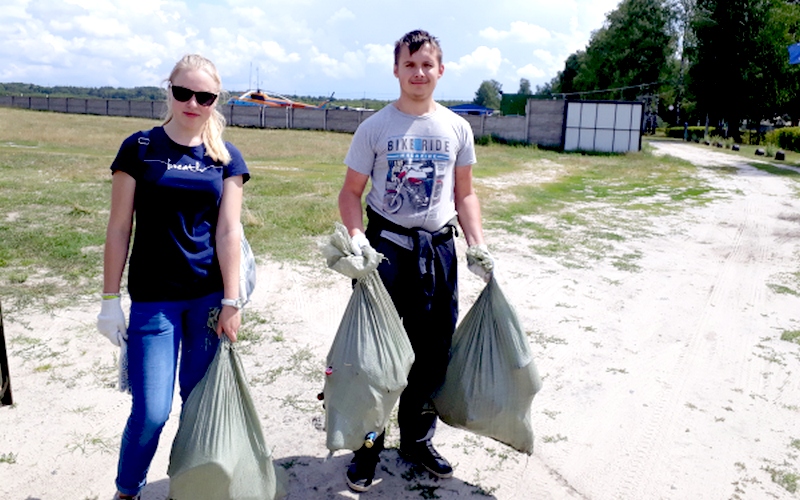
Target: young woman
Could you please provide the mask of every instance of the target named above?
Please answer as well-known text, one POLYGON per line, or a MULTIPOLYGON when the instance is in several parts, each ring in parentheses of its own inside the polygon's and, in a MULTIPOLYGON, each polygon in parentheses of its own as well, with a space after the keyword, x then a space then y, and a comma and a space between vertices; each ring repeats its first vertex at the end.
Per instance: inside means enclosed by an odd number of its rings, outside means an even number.
POLYGON ((116 483, 119 499, 138 498, 158 443, 160 433, 170 413, 176 373, 183 402, 204 375, 215 354, 221 333, 235 342, 241 319, 239 310, 240 220, 243 184, 249 179, 248 169, 238 149, 222 140, 225 119, 215 107, 222 89, 220 76, 212 62, 199 55, 186 55, 175 66, 168 79, 167 113, 162 126, 127 137, 111 166, 112 180, 111 206, 104 257, 104 288, 97 328, 116 345, 127 342, 129 384, 132 395, 132 408, 122 438, 116 483), (120 286, 135 215, 136 226, 128 273, 128 292, 132 301, 128 328, 120 303, 120 286))

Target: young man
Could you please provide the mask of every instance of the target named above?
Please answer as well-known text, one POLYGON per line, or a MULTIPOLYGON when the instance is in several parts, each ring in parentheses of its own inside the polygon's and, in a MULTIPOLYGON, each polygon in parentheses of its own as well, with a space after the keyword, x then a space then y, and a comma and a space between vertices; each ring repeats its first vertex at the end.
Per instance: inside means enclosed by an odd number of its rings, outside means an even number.
MULTIPOLYGON (((479 201, 472 187, 472 165, 476 162, 472 129, 464 119, 434 101, 433 93, 444 72, 441 49, 437 39, 424 31, 412 31, 396 42, 394 72, 400 83, 400 98, 363 122, 356 132, 344 162, 349 166, 339 198, 340 214, 357 250, 370 245, 386 257, 378 271, 402 319, 415 353, 415 360, 399 404, 400 453, 406 460, 423 466, 440 478, 452 477, 452 466, 432 446, 437 417, 430 398, 444 381, 452 338, 458 315, 457 264, 454 241, 456 217, 469 246, 480 245, 485 258, 468 268, 488 281, 493 263, 484 246, 479 201), (368 225, 364 230, 361 198, 369 179, 373 185, 366 198, 368 225)), ((357 451, 346 473, 347 483, 356 492, 370 489, 384 441, 383 432, 371 448, 363 447, 357 451)))

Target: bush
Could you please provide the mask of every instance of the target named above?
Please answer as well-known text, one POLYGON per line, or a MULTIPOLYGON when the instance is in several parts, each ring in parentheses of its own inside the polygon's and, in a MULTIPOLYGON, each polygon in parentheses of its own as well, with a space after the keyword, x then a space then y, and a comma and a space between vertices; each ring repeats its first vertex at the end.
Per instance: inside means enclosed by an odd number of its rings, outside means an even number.
MULTIPOLYGON (((705 136, 705 126, 690 126, 688 129, 688 140, 692 141, 695 139, 703 139, 705 136)), ((668 127, 665 132, 668 137, 683 139, 684 137, 684 127, 668 127)), ((718 135, 723 131, 715 127, 709 127, 709 135, 718 135)))
POLYGON ((476 145, 487 146, 493 144, 500 144, 512 146, 532 146, 527 142, 518 140, 508 139, 503 138, 496 134, 492 134, 490 135, 486 135, 475 137, 474 141, 476 145))
POLYGON ((800 152, 800 127, 787 127, 770 131, 766 134, 765 141, 768 144, 776 145, 782 149, 800 152))

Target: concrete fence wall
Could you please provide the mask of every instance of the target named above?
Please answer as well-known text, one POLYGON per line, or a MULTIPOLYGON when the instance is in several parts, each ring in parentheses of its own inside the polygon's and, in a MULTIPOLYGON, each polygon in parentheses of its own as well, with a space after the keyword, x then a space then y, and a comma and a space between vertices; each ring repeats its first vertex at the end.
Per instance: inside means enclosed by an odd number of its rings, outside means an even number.
POLYGON ((563 147, 564 141, 564 133, 563 128, 565 117, 566 105, 566 101, 562 100, 547 100, 529 99, 526 106, 526 112, 528 136, 528 142, 534 144, 550 148, 559 148, 563 147))
MULTIPOLYGON (((506 140, 534 144, 551 148, 563 148, 564 140, 566 101, 529 99, 526 108, 526 116, 487 116, 465 115, 476 137, 493 136, 506 140)), ((246 127, 284 129, 321 130, 353 133, 361 122, 370 116, 373 112, 352 110, 293 108, 274 108, 255 106, 238 106, 225 104, 219 108, 229 125, 246 127)), ((149 101, 37 97, 0 96, 0 106, 69 113, 161 119, 165 111, 164 101, 149 101)))

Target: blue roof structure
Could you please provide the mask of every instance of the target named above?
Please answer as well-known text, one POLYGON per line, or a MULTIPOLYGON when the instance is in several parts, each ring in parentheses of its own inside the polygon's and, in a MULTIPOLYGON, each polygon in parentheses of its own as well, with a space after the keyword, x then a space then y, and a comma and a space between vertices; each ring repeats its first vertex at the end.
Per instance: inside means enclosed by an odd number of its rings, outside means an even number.
POLYGON ((491 115, 494 111, 493 109, 483 106, 469 103, 449 107, 452 111, 459 114, 480 115, 491 115))

